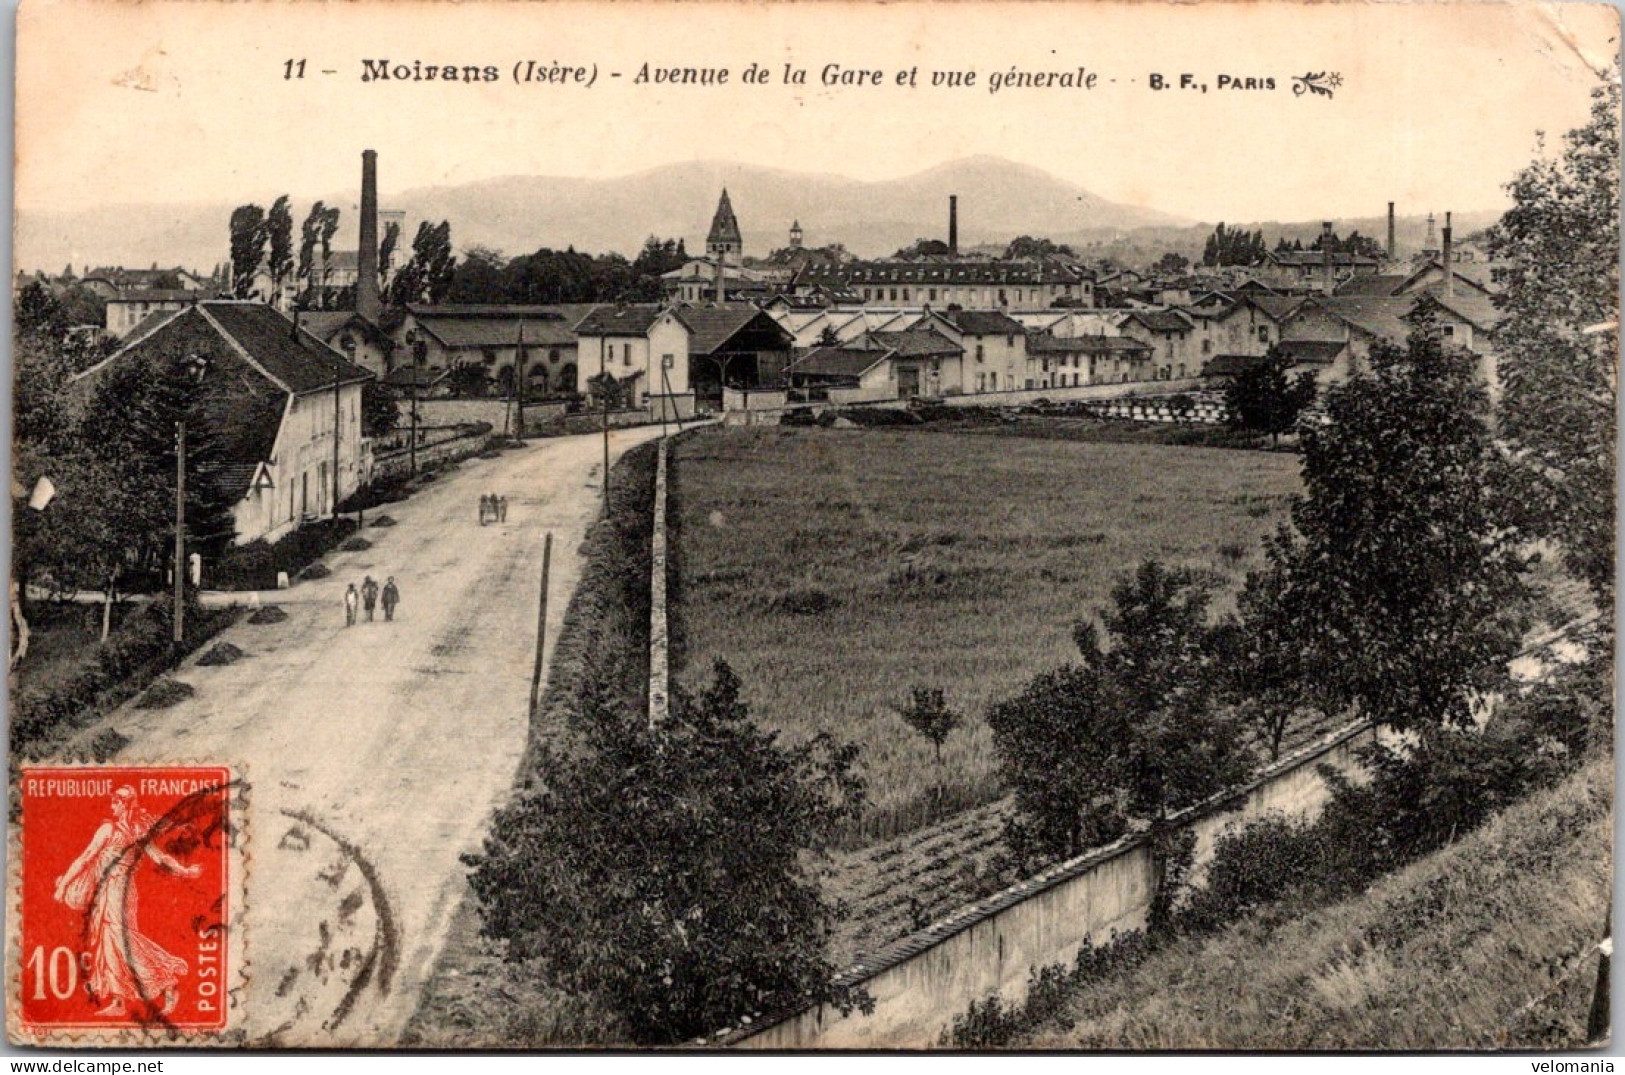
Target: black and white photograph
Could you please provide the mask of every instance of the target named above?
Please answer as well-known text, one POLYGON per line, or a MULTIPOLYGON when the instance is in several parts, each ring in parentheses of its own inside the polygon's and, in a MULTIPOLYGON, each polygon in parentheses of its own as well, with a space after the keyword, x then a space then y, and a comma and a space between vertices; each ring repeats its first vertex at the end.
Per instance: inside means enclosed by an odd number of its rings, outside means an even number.
POLYGON ((17 1058, 240 1051, 403 1052, 1301 1054, 1513 1054, 1611 1072, 1617 385, 1620 299, 1620 12, 1599 3, 468 0, 26 0, 16 12, 11 359, 6 1037, 17 1058))

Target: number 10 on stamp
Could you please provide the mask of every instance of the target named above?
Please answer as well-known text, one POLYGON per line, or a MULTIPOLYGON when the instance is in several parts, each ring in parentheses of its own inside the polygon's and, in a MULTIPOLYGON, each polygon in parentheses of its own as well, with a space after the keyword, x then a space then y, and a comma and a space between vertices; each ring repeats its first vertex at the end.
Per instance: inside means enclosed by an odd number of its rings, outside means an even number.
POLYGON ((20 772, 20 877, 14 881, 13 936, 20 939, 11 975, 14 1041, 64 1031, 208 1033, 226 1029, 228 1013, 228 933, 231 923, 232 773, 227 767, 30 767, 20 772))

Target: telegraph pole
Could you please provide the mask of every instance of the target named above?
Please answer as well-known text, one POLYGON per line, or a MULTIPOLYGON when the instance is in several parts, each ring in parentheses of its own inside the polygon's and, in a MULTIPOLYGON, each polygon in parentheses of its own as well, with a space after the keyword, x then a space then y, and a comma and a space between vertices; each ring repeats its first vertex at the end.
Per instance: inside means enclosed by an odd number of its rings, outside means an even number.
POLYGON ((174 598, 172 622, 172 640, 177 657, 181 650, 184 637, 185 507, 186 425, 184 416, 176 422, 177 457, 174 547, 174 598))

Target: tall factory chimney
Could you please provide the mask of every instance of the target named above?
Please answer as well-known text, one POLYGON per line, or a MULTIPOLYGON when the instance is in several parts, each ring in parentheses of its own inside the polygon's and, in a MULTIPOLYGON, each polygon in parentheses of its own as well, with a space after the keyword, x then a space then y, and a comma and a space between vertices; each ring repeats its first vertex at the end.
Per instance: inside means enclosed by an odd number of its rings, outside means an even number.
POLYGON ((950 257, 957 257, 959 252, 958 247, 957 202, 957 195, 949 195, 949 223, 947 243, 950 257))
POLYGON ((1452 213, 1447 211, 1445 215, 1445 222, 1442 232, 1442 260, 1444 276, 1444 292, 1446 296, 1454 296, 1454 279, 1452 229, 1452 213))
POLYGON ((377 153, 369 148, 362 153, 362 186, 360 210, 356 312, 367 321, 376 322, 382 310, 378 279, 378 258, 379 250, 377 184, 377 153))
POLYGON ((1322 239, 1322 290, 1325 295, 1329 296, 1333 294, 1335 287, 1332 246, 1334 237, 1333 228, 1333 222, 1326 220, 1323 224, 1322 239))
POLYGON ((1387 241, 1386 254, 1388 262, 1394 262, 1396 258, 1396 230, 1395 203, 1391 200, 1388 204, 1387 223, 1387 241))

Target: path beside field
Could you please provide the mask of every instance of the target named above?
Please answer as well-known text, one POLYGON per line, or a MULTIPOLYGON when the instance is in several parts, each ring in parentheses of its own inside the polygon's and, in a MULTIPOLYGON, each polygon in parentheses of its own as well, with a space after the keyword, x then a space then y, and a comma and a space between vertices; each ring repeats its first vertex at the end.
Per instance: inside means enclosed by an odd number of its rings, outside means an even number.
MULTIPOLYGON (((525 748, 544 532, 554 532, 548 623, 549 650, 581 570, 578 548, 600 505, 601 441, 593 435, 539 441, 490 461, 471 460, 407 500, 369 513, 369 523, 387 512, 399 525, 361 531, 374 548, 328 556, 331 578, 301 583, 288 594, 286 622, 262 626, 240 623, 218 637, 246 651, 244 659, 225 667, 182 666, 176 677, 196 688, 196 696, 164 711, 122 708, 80 735, 81 742, 110 726, 131 740, 117 762, 172 760, 237 766, 248 782, 248 879, 243 927, 250 975, 240 1006, 247 1039, 258 1044, 325 1047, 387 1046, 398 1039, 418 1000, 467 884, 459 854, 477 848, 493 809, 506 799, 525 748), (403 595, 396 621, 345 626, 341 599, 346 584, 395 575, 403 595), (508 495, 507 523, 478 526, 477 498, 486 491, 508 495)), ((611 432, 612 456, 660 434, 650 428, 611 432)))

